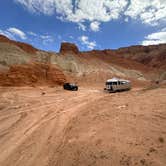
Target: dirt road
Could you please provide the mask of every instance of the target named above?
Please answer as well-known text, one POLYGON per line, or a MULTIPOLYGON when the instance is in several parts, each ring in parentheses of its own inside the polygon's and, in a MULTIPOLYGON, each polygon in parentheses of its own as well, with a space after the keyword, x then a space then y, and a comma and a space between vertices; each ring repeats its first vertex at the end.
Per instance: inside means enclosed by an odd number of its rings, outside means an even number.
POLYGON ((60 88, 46 88, 48 87, 36 88, 25 87, 23 88, 0 88, 0 166, 112 166, 129 166, 137 165, 154 166, 166 166, 166 89, 162 88, 144 91, 137 89, 128 92, 108 94, 104 93, 101 89, 82 88, 77 92, 64 91, 60 88))

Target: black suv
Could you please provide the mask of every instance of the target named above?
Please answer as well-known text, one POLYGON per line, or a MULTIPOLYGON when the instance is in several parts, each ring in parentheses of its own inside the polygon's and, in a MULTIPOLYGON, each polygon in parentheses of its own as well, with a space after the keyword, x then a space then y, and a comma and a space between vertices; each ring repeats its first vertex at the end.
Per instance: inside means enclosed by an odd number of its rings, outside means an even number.
POLYGON ((63 87, 66 91, 67 90, 77 91, 78 90, 78 86, 76 84, 66 83, 63 85, 63 87))

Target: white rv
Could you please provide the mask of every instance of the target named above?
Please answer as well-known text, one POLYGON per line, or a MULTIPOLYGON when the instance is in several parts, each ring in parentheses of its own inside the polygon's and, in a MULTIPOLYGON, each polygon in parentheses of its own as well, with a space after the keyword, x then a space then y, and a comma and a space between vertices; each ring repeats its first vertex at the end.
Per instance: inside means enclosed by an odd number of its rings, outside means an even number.
POLYGON ((120 91, 130 90, 131 88, 131 82, 129 80, 119 79, 117 78, 113 78, 106 81, 106 88, 104 90, 111 92, 115 92, 120 91))

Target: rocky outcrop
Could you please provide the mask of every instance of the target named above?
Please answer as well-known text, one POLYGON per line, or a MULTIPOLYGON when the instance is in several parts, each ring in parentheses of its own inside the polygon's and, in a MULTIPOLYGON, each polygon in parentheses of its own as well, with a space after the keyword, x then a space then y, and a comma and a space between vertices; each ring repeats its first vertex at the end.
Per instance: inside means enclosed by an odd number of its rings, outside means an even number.
POLYGON ((48 64, 34 63, 30 64, 28 64, 11 66, 9 70, 5 72, 0 73, 0 86, 22 86, 29 85, 27 86, 44 85, 51 85, 55 86, 58 85, 62 85, 65 81, 66 83, 66 78, 62 71, 56 67, 52 65, 48 64))
POLYGON ((133 46, 125 48, 121 48, 113 52, 116 52, 114 53, 121 57, 133 60, 143 64, 148 65, 155 68, 166 69, 166 44, 159 44, 161 45, 144 46, 133 46))
POLYGON ((67 54, 71 53, 71 54, 75 53, 73 54, 78 54, 79 53, 79 49, 78 48, 75 44, 66 42, 65 42, 61 44, 60 53, 63 54, 67 54))
POLYGON ((50 58, 51 54, 47 52, 39 50, 28 44, 14 41, 9 39, 6 37, 2 35, 0 35, 0 70, 5 67, 9 67, 12 65, 20 64, 24 64, 32 62, 49 63, 50 63, 50 58))
POLYGON ((31 61, 31 54, 26 53, 26 52, 17 46, 13 44, 9 43, 1 43, 0 41, 0 65, 9 67, 10 66, 16 64, 23 64, 31 61))
POLYGON ((112 58, 112 59, 115 57, 119 57, 122 61, 122 58, 129 60, 135 61, 147 66, 159 69, 166 69, 166 44, 159 44, 161 45, 143 46, 134 46, 123 48, 122 48, 115 50, 109 50, 111 49, 103 50, 94 50, 82 53, 85 54, 89 54, 95 56, 99 56, 103 57, 104 56, 108 56, 112 58))
POLYGON ((39 50, 35 48, 29 44, 24 43, 15 41, 13 40, 11 40, 6 37, 2 35, 0 35, 0 43, 7 43, 12 44, 17 46, 23 50, 27 53, 34 54, 39 50))

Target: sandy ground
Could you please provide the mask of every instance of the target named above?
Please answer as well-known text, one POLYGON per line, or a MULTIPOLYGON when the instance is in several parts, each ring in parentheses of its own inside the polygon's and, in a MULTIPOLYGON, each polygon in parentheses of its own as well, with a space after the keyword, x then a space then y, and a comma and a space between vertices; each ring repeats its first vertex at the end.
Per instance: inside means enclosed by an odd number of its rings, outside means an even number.
POLYGON ((22 88, 0 88, 0 166, 121 166, 143 166, 166 166, 166 89, 162 88, 148 90, 134 89, 131 91, 119 93, 103 93, 103 90, 99 88, 89 89, 91 88, 82 88, 77 92, 64 91, 60 88, 47 88, 49 87, 35 88, 26 87, 22 88))

